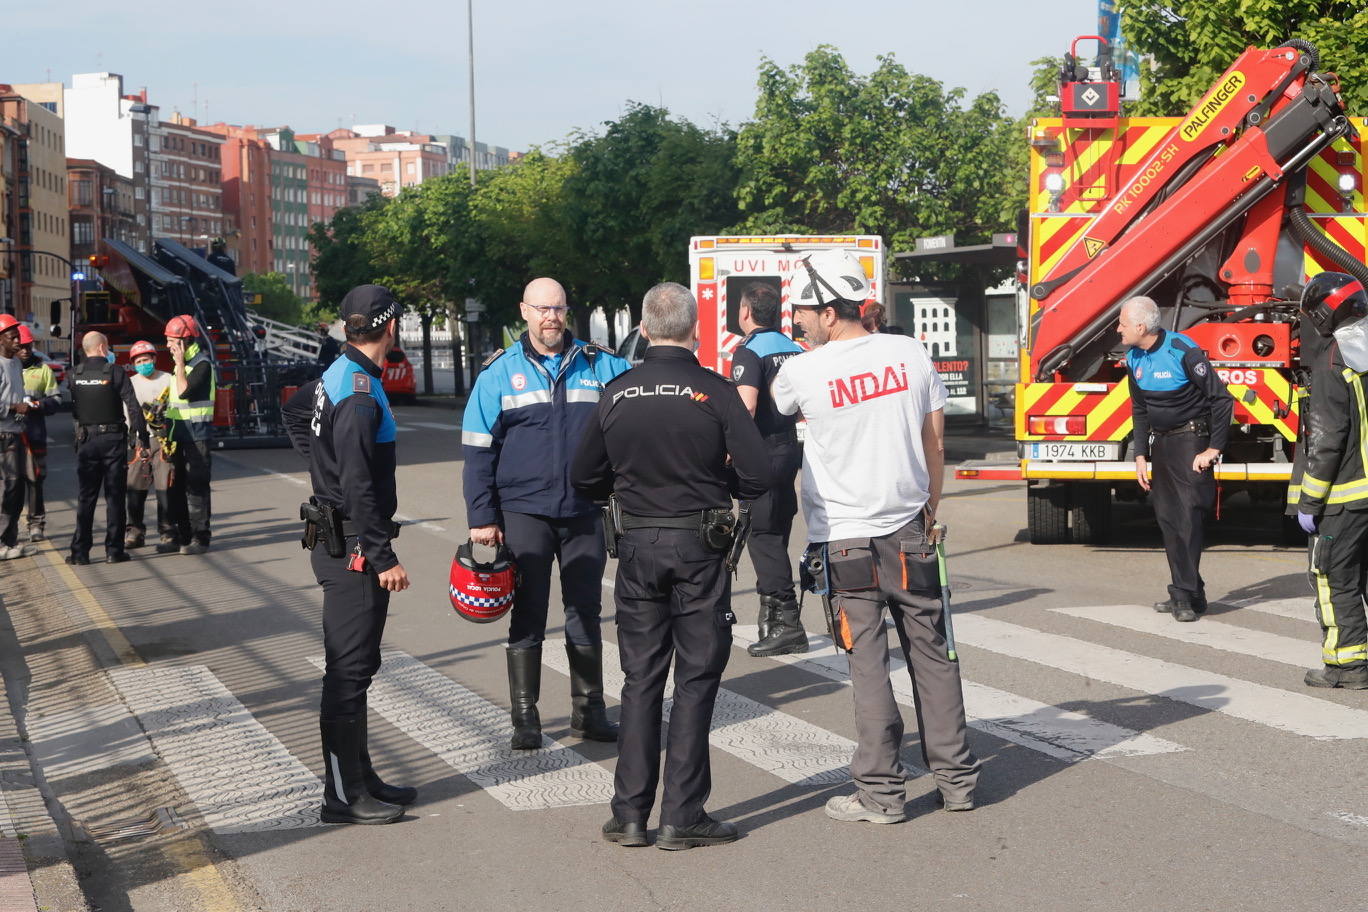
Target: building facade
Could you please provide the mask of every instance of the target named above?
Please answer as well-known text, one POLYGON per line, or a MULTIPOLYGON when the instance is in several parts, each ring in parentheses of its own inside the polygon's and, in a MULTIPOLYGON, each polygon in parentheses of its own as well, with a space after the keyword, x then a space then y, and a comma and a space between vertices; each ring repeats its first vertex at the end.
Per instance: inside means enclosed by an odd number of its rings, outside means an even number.
POLYGON ((381 189, 379 181, 373 178, 347 175, 347 206, 358 206, 367 203, 371 197, 381 195, 381 189))
POLYGON ((229 251, 236 261, 239 275, 271 272, 274 266, 271 161, 271 146, 252 128, 219 123, 202 128, 224 137, 224 143, 219 147, 222 199, 225 216, 232 221, 234 228, 226 235, 229 251))
POLYGON ((334 130, 326 135, 333 147, 344 152, 348 175, 371 178, 379 182, 382 195, 393 197, 406 187, 417 186, 425 180, 449 174, 450 166, 447 148, 427 135, 398 130, 388 125, 358 125, 350 129, 334 130))
POLYGON ((41 104, 16 93, 10 85, 0 85, 0 122, 5 126, 8 175, 4 178, 8 201, 5 207, 7 220, 0 232, 7 240, 0 254, 9 260, 5 300, 0 306, 26 322, 44 328, 62 308, 54 309, 54 303, 71 300, 71 277, 65 134, 62 120, 52 106, 41 104))
POLYGON ((150 133, 158 118, 158 107, 149 103, 145 88, 134 94, 125 94, 122 75, 110 73, 74 74, 70 88, 64 88, 62 83, 29 84, 21 88, 21 94, 27 94, 62 118, 65 130, 66 156, 95 161, 112 169, 119 175, 131 181, 133 190, 133 217, 139 228, 135 236, 144 251, 151 235, 149 212, 150 192, 149 142, 150 133))
POLYGON ((98 254, 100 239, 113 238, 139 250, 147 247, 146 231, 137 223, 134 205, 134 189, 132 180, 120 175, 111 168, 94 160, 67 158, 68 205, 70 222, 71 259, 79 272, 89 256, 98 254))
POLYGON ((193 120, 177 115, 152 125, 149 138, 150 212, 153 236, 171 238, 190 248, 207 249, 213 239, 230 231, 231 226, 226 223, 222 199, 221 153, 224 137, 215 132, 198 128, 193 120))
MULTIPOLYGON (((432 140, 446 147, 450 171, 468 170, 471 153, 470 143, 465 137, 449 135, 432 135, 432 140)), ((516 158, 516 154, 504 147, 493 146, 477 141, 474 145, 476 170, 486 170, 498 168, 507 165, 516 158)))

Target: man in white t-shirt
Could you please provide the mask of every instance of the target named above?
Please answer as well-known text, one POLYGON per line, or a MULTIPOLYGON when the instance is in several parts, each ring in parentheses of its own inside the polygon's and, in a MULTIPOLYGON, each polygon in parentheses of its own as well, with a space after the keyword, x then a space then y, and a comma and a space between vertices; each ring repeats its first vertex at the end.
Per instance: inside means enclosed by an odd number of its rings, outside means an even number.
POLYGON ((142 458, 133 457, 131 449, 127 480, 127 509, 128 523, 125 534, 125 548, 137 548, 146 545, 146 530, 144 516, 148 490, 155 490, 157 509, 157 524, 162 542, 175 541, 175 532, 170 522, 168 491, 172 474, 172 464, 167 450, 165 409, 171 392, 172 374, 156 369, 156 345, 147 341, 140 341, 130 346, 130 359, 135 371, 131 378, 134 393, 148 423, 150 447, 142 458))
POLYGON ((884 608, 892 615, 913 684, 924 758, 947 810, 971 810, 980 764, 968 746, 959 666, 948 658, 933 542, 926 530, 933 525, 942 487, 945 388, 920 342, 905 336, 868 333, 860 323, 860 306, 871 290, 858 259, 846 251, 824 251, 805 258, 790 285, 789 303, 808 341, 819 347, 785 361, 770 389, 776 408, 783 414, 801 413, 807 422, 802 475, 802 505, 810 543, 825 544, 827 573, 839 644, 849 650, 858 743, 851 765, 857 793, 830 799, 825 812, 836 820, 896 823, 905 819, 905 776, 899 757, 904 725, 891 687, 884 608))

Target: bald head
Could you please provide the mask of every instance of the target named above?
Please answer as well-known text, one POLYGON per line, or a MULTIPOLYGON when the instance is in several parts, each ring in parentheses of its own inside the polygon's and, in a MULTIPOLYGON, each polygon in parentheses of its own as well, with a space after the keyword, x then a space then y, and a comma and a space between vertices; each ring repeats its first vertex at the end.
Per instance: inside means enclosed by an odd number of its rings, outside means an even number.
POLYGON ((84 334, 82 342, 82 348, 84 353, 89 356, 103 356, 107 350, 108 339, 105 335, 96 331, 92 331, 84 334))
POLYGON ((565 290, 560 283, 550 277, 540 277, 533 280, 525 287, 520 309, 523 320, 527 323, 529 336, 537 350, 544 354, 559 353, 564 347, 567 307, 565 290))

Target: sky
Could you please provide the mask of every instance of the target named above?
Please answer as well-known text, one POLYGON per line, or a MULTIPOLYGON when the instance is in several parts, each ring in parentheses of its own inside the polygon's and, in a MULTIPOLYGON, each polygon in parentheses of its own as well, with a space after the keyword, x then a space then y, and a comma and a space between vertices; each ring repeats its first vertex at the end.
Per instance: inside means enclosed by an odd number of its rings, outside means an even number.
MULTIPOLYGON (((753 114, 758 61, 765 56, 787 67, 820 43, 834 45, 854 71, 867 74, 888 53, 908 69, 975 94, 996 89, 1011 115, 1025 111, 1031 59, 1063 53, 1076 35, 1096 32, 1096 0, 868 0, 852 3, 696 0, 686 3, 610 0, 474 0, 477 140, 517 150, 556 143, 576 131, 593 131, 622 114, 629 101, 660 105, 700 125, 741 124, 753 114)), ((355 124, 385 123, 422 132, 467 135, 469 121, 466 4, 460 0, 239 0, 217 4, 143 0, 137 5, 90 0, 7 0, 0 82, 69 81, 74 72, 121 72, 128 93, 145 86, 165 117, 176 110, 205 122, 292 126, 298 132, 318 132, 355 124)))

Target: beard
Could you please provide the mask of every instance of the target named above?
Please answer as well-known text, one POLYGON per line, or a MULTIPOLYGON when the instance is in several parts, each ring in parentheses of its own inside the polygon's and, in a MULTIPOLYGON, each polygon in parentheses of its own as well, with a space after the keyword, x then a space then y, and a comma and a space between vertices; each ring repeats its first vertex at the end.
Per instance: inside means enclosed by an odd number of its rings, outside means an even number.
POLYGON ((558 349, 561 345, 565 331, 563 325, 551 328, 537 328, 531 332, 543 346, 553 349, 558 349))

